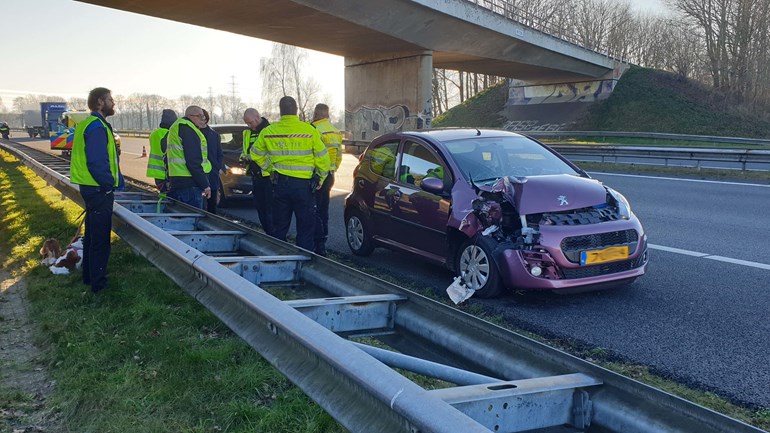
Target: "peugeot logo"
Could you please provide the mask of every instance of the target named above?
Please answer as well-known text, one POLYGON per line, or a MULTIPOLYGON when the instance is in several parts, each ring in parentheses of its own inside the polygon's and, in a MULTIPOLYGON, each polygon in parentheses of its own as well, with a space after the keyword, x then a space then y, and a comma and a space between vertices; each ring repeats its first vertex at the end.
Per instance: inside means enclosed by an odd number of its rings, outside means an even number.
POLYGON ((566 196, 562 195, 557 198, 559 201, 559 205, 562 206, 567 205, 569 204, 567 200, 566 196))

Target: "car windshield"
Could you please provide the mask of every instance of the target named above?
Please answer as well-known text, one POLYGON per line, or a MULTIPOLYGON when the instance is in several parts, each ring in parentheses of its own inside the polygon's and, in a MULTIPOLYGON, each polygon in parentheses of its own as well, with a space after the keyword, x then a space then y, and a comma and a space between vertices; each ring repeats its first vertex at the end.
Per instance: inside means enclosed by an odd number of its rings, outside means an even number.
POLYGON ((500 137, 476 137, 468 139, 445 141, 444 144, 456 162, 466 179, 479 183, 491 182, 506 176, 531 176, 561 174, 580 175, 572 167, 538 143, 525 137, 510 136, 500 137))

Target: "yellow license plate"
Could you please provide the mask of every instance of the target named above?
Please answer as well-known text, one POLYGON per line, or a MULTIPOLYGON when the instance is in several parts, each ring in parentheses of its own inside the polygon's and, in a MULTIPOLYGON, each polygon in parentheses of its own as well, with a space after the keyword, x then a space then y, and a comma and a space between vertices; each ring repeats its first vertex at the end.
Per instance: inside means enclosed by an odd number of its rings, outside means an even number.
POLYGON ((580 261, 582 265, 602 263, 612 261, 624 259, 628 258, 629 254, 628 246, 617 246, 615 247, 610 247, 600 250, 582 251, 581 254, 580 261))

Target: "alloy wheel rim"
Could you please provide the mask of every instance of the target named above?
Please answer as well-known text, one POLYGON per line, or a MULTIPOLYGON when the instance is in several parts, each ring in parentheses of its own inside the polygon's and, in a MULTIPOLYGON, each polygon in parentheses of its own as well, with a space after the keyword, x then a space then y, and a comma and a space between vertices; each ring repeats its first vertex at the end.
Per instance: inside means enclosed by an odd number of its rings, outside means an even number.
POLYGON ((361 222, 357 217, 354 216, 349 219, 347 226, 347 235, 348 241, 351 247, 356 250, 360 249, 363 243, 363 226, 361 222))
POLYGON ((464 249, 461 256, 459 269, 464 281, 472 290, 477 290, 483 287, 488 280, 490 272, 490 264, 487 256, 483 249, 475 245, 471 245, 464 249))

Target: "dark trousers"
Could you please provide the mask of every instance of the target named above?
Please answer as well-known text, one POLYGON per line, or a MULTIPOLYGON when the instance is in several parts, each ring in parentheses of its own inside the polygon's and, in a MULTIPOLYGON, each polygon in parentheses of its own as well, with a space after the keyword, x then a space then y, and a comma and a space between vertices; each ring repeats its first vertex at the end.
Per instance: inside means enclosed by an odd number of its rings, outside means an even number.
POLYGON ((219 180, 218 169, 216 172, 212 169, 208 176, 211 193, 210 198, 207 199, 205 205, 205 210, 213 214, 217 214, 217 206, 219 191, 219 180))
POLYGON ((110 238, 114 198, 114 193, 105 194, 95 187, 81 186, 80 190, 86 207, 84 223, 82 270, 83 274, 83 283, 91 286, 91 290, 95 292, 104 289, 107 285, 107 265, 111 249, 110 238))
POLYGON ((190 187, 174 189, 173 187, 168 193, 168 197, 197 208, 203 209, 202 189, 198 187, 190 187))
POLYGON ((267 235, 274 236, 273 209, 273 185, 269 177, 261 176, 252 176, 252 194, 254 198, 255 204, 261 226, 267 235))
POLYGON ((328 238, 328 224, 329 214, 330 192, 334 183, 334 173, 330 173, 324 181, 320 189, 315 192, 316 218, 315 222, 314 252, 321 254, 326 254, 326 242, 328 238))
POLYGON ((295 178, 277 174, 273 192, 273 221, 275 230, 273 236, 280 240, 285 241, 294 214, 296 220, 296 228, 297 232, 296 241, 297 246, 313 252, 314 245, 315 211, 314 195, 311 189, 311 180, 295 178))

